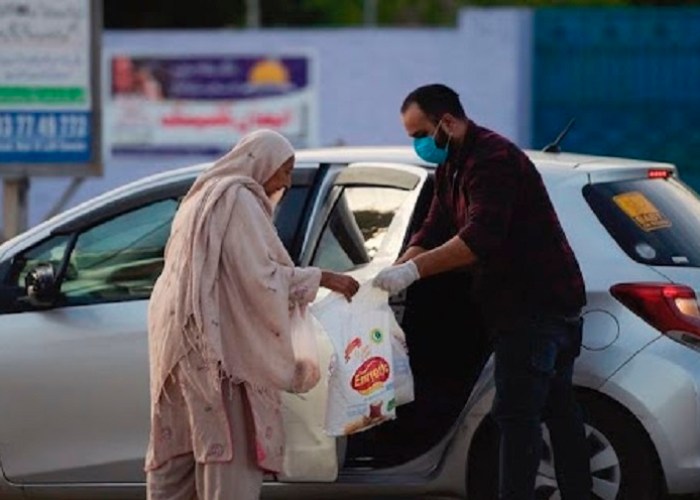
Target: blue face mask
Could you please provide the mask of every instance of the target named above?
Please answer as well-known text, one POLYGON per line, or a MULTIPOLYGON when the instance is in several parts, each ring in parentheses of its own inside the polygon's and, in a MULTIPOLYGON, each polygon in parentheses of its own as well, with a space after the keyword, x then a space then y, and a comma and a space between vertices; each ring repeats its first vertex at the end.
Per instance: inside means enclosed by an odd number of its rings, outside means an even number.
POLYGON ((438 123, 438 127, 433 135, 424 137, 414 138, 413 143, 414 149, 417 155, 422 159, 427 162, 440 164, 446 161, 448 154, 448 147, 449 143, 443 148, 438 147, 435 140, 435 136, 439 128, 440 123, 438 123))
POLYGON ((427 162, 440 164, 446 160, 448 155, 448 151, 447 147, 443 148, 439 148, 436 143, 434 137, 427 136, 425 137, 415 138, 413 145, 415 151, 420 158, 427 162))

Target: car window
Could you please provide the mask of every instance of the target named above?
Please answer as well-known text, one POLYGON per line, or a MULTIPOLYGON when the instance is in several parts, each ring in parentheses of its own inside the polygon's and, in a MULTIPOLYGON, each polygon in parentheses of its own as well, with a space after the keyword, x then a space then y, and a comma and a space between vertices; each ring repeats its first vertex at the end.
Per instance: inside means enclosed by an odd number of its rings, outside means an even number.
MULTIPOLYGON (((158 276, 162 270, 164 249, 168 238, 173 217, 181 199, 169 198, 125 212, 79 233, 73 246, 69 246, 73 233, 54 235, 2 264, 10 266, 2 274, 3 281, 0 285, 0 313, 25 311, 34 308, 23 298, 26 275, 40 264, 51 263, 56 273, 60 269, 67 249, 71 251, 62 285, 59 305, 64 306, 148 298, 158 276)), ((275 222, 279 235, 287 249, 292 252, 298 228, 304 212, 310 187, 306 185, 292 187, 281 201, 275 214, 275 222)))
POLYGON ((340 272, 345 272, 370 262, 380 247, 384 237, 395 214, 410 191, 383 187, 362 186, 338 188, 339 195, 326 223, 312 261, 312 265, 340 272))
POLYGON ((274 221, 276 227, 280 238, 290 255, 295 259, 297 251, 294 245, 309 194, 309 187, 293 185, 284 196, 280 202, 275 212, 274 221))
POLYGON ((662 266, 700 266, 700 201, 697 194, 680 181, 674 178, 660 179, 629 180, 592 184, 584 188, 584 196, 600 221, 623 250, 635 261, 646 264, 662 266))
MULTIPOLYGON (((162 270, 164 249, 170 232, 170 227, 178 202, 174 199, 165 199, 119 215, 82 232, 78 236, 69 256, 65 276, 61 285, 61 305, 77 305, 148 298, 156 280, 162 270)), ((26 275, 39 263, 51 262, 57 270, 64 258, 70 236, 58 235, 49 238, 18 257, 21 266, 13 284, 23 287, 26 275)))

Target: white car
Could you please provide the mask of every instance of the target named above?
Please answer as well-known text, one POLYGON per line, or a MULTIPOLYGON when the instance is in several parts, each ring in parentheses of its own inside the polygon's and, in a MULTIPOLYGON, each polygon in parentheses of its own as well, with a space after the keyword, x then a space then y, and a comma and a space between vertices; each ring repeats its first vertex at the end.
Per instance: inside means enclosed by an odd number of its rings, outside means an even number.
MULTIPOLYGON (((143 462, 149 427, 146 304, 162 265, 163 249, 178 202, 204 164, 154 175, 109 192, 65 212, 0 245, 0 498, 145 498, 143 462)), ((663 494, 700 492, 700 317, 696 295, 700 289, 700 200, 679 178, 674 165, 628 159, 528 151, 543 177, 583 271, 587 289, 584 348, 576 366, 575 383, 585 411, 596 497, 601 499, 652 500, 663 494)), ((390 301, 407 337, 415 384, 415 401, 397 408, 397 419, 338 441, 339 476, 330 482, 283 482, 266 477, 263 498, 495 498, 497 433, 489 413, 494 393, 490 344, 466 291, 469 276, 450 273, 419 281, 390 301)), ((368 280, 399 255, 408 237, 424 217, 432 189, 434 166, 421 162, 410 147, 335 147, 298 151, 293 187, 281 204, 275 221, 282 239, 297 263, 335 269, 368 280)), ((559 498, 550 447, 546 446, 538 474, 538 498, 559 498)))

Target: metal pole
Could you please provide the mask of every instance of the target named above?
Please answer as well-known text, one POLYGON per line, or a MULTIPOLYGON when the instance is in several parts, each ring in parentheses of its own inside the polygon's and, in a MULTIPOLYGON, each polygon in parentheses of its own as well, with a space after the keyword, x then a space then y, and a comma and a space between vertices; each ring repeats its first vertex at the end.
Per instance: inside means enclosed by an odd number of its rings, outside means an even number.
POLYGON ((247 28, 252 29, 256 29, 260 27, 260 0, 246 0, 246 24, 247 28))
POLYGON ((18 178, 6 178, 3 182, 3 228, 4 237, 8 239, 13 237, 28 229, 27 195, 29 188, 29 179, 26 177, 18 178))

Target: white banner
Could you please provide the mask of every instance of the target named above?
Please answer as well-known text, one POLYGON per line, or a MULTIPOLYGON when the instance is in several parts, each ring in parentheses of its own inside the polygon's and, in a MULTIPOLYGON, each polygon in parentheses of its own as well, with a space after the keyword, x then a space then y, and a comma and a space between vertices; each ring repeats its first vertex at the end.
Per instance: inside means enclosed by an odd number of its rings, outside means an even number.
POLYGON ((112 86, 106 93, 104 109, 105 143, 111 156, 150 154, 189 154, 217 156, 227 151, 246 133, 259 128, 271 128, 285 135, 297 147, 309 146, 314 142, 316 123, 315 116, 316 92, 311 59, 306 55, 271 56, 261 55, 209 55, 147 56, 115 54, 108 59, 109 76, 106 80, 112 86))

